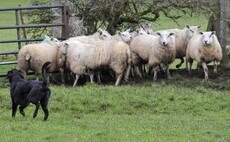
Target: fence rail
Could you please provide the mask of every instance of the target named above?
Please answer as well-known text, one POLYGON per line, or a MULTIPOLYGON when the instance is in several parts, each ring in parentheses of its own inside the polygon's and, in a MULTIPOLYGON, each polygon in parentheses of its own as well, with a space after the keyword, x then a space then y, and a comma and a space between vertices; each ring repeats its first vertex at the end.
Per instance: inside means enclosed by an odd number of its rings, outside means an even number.
MULTIPOLYGON (((0 44, 6 43, 18 43, 18 51, 6 52, 2 51, 1 53, 0 51, 0 55, 18 54, 19 49, 20 50, 22 41, 23 42, 29 42, 42 41, 44 38, 21 38, 21 30, 19 29, 33 28, 52 27, 61 27, 62 35, 63 36, 58 38, 61 39, 67 39, 69 34, 69 25, 68 21, 69 17, 68 16, 69 10, 67 6, 63 5, 41 5, 37 6, 22 6, 16 7, 0 8, 0 13, 3 11, 15 11, 15 25, 10 26, 6 26, 0 25, 0 30, 4 30, 15 29, 17 34, 17 39, 0 40, 0 44), (19 12, 22 10, 26 10, 43 9, 57 9, 57 8, 62 10, 62 23, 47 23, 27 24, 20 24, 20 16, 21 16, 19 12)), ((0 62, 0 65, 4 65, 17 64, 17 61, 9 61, 5 62, 0 62)), ((0 72, 0 77, 6 76, 6 72, 5 74, 1 74, 0 72)), ((0 19, 3 20, 5 19, 0 19)))

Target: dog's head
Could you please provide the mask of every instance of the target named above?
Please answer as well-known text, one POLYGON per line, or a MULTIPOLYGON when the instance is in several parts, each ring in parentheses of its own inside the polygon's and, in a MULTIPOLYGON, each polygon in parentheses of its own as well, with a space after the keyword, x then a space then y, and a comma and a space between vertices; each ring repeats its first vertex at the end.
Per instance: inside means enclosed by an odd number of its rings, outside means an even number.
POLYGON ((15 77, 16 78, 24 79, 24 75, 22 71, 21 70, 13 69, 9 71, 8 70, 7 77, 11 83, 12 79, 13 78, 15 77))

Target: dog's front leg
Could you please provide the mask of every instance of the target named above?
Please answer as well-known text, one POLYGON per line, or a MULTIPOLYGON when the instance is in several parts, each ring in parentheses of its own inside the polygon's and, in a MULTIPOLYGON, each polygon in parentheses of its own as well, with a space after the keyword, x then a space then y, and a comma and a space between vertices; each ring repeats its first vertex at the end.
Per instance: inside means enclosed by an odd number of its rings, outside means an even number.
POLYGON ((40 106, 39 102, 38 104, 35 104, 36 108, 33 115, 33 118, 36 118, 38 111, 38 110, 40 106))
POLYGON ((17 107, 18 105, 12 102, 12 117, 15 117, 17 109, 17 107))

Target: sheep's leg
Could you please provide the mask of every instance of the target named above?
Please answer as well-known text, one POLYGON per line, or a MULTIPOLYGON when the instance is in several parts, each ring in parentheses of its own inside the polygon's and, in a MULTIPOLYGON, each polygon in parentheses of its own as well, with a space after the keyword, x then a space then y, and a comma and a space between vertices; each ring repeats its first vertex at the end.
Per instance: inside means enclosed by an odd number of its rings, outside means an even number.
POLYGON ((214 63, 214 72, 216 75, 217 71, 217 61, 214 61, 213 65, 214 63))
POLYGON ((97 71, 97 79, 98 83, 101 83, 100 71, 97 71))
POLYGON ((38 75, 39 74, 35 73, 36 80, 38 81, 39 79, 38 75))
POLYGON ((152 70, 153 74, 154 72, 153 81, 157 81, 157 68, 153 68, 153 72, 152 70))
POLYGON ((144 63, 142 66, 142 74, 145 76, 147 76, 147 72, 146 65, 144 63))
POLYGON ((120 85, 120 84, 123 74, 119 74, 118 76, 117 74, 117 77, 115 85, 116 86, 120 85))
POLYGON ((140 70, 140 66, 138 65, 139 66, 135 66, 135 70, 137 74, 139 77, 139 78, 143 78, 142 74, 140 70))
POLYGON ((169 65, 167 65, 166 68, 167 74, 167 78, 170 79, 171 79, 171 75, 169 69, 169 65))
POLYGON ((64 70, 65 69, 61 68, 60 67, 61 79, 62 84, 66 84, 65 83, 64 70))
POLYGON ((184 57, 180 58, 180 63, 176 65, 176 68, 182 67, 181 66, 184 62, 184 58, 182 58, 184 57))
POLYGON ((129 64, 128 67, 126 71, 125 77, 125 81, 128 81, 130 73, 131 67, 129 64))
POLYGON ((157 74, 158 66, 150 66, 152 65, 148 66, 152 69, 151 74, 153 71, 153 81, 157 81, 157 74))
POLYGON ((94 83, 94 73, 91 73, 89 74, 90 78, 90 82, 93 83, 94 83))
POLYGON ((79 75, 76 75, 76 78, 74 82, 73 87, 76 87, 77 82, 79 78, 79 75))
POLYGON ((201 64, 203 68, 205 75, 205 80, 209 79, 208 78, 208 70, 207 66, 205 62, 201 62, 203 63, 201 64))
POLYGON ((188 72, 189 76, 191 73, 191 69, 193 62, 193 60, 188 60, 190 61, 186 61, 186 65, 188 72))

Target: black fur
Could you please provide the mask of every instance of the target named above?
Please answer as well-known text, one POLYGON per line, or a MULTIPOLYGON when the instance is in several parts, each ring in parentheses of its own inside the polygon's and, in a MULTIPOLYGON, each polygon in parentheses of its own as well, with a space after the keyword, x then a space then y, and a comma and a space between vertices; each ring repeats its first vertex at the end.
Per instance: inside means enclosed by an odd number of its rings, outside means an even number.
POLYGON ((31 103, 33 103, 36 107, 33 117, 34 118, 37 116, 38 110, 41 104, 42 109, 44 112, 44 121, 47 120, 49 113, 48 108, 48 104, 51 93, 51 91, 48 86, 47 77, 47 67, 50 63, 51 62, 46 62, 42 67, 42 71, 43 81, 32 80, 30 81, 26 81, 23 76, 23 72, 19 70, 15 69, 8 71, 7 76, 9 80, 10 84, 10 91, 12 102, 12 117, 15 117, 18 105, 20 106, 19 108, 20 112, 24 117, 25 115, 24 108, 25 108, 31 103))

